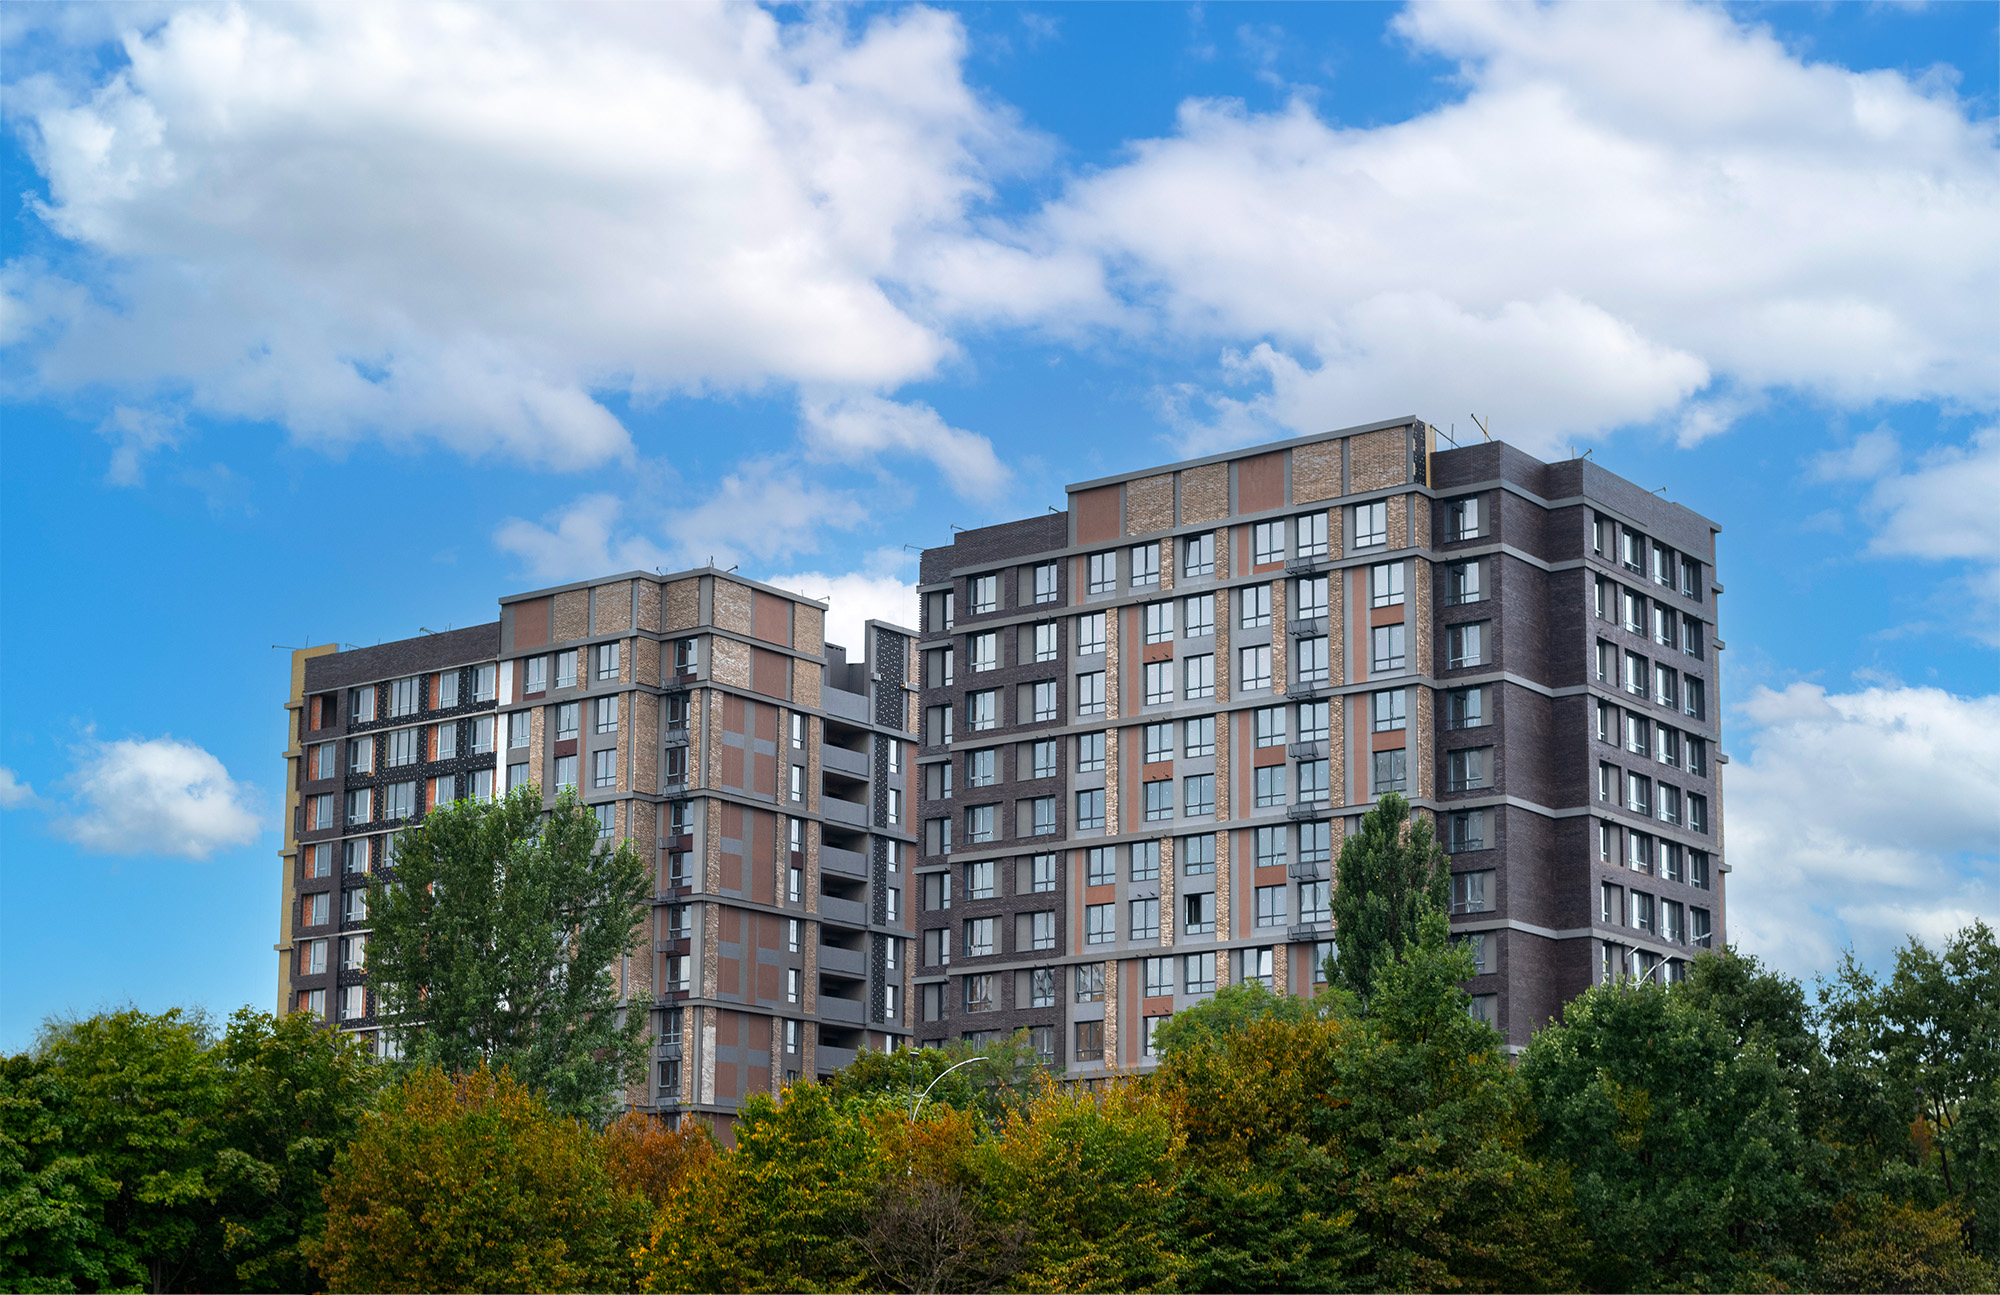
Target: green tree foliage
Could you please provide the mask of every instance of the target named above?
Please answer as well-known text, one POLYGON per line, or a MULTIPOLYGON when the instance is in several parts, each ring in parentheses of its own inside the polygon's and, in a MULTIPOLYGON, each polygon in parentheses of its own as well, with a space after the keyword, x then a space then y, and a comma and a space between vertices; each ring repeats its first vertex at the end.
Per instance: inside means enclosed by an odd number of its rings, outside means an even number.
POLYGON ((853 1062, 831 1077, 831 1092, 836 1101, 851 1097, 874 1096, 898 1100, 906 1110, 913 1110, 926 1090, 925 1106, 936 1103, 978 1113, 996 1130, 1010 1112, 1023 1108, 1035 1095, 1045 1068, 1038 1063, 1025 1029, 975 1045, 954 1040, 941 1047, 906 1048, 884 1053, 864 1049, 853 1062))
POLYGON ((620 1191, 607 1168, 604 1141, 581 1121, 554 1112, 541 1097, 506 1074, 482 1068, 452 1076, 426 1066, 407 1073, 384 1097, 338 1160, 326 1192, 326 1229, 313 1257, 315 1266, 334 1289, 357 1291, 627 1290, 635 1279, 631 1254, 643 1240, 650 1204, 643 1195, 620 1191))
POLYGON ((370 964, 378 995, 378 1014, 402 1037, 405 1057, 412 1063, 465 1072, 486 1065, 509 1068, 523 1083, 542 1092, 555 1110, 602 1122, 626 1086, 644 1077, 644 1013, 621 1014, 614 971, 638 945, 652 886, 650 869, 629 844, 602 851, 593 814, 566 788, 555 809, 544 816, 539 790, 530 783, 495 802, 463 801, 434 811, 400 840, 393 876, 375 876, 370 887, 370 964))
POLYGON ((8 1058, 0 1070, 0 1286, 15 1289, 107 1288, 306 1289, 311 1284, 300 1250, 324 1218, 321 1189, 337 1148, 351 1137, 374 1090, 375 1073, 352 1037, 324 1030, 302 1016, 283 1020, 243 1009, 218 1040, 203 1016, 176 1010, 155 1016, 131 1009, 47 1024, 32 1055, 8 1058))
POLYGON ((1331 908, 1338 939, 1333 978, 1365 1002, 1377 970, 1417 937, 1421 918, 1426 911, 1446 911, 1449 903, 1449 857, 1436 840, 1428 818, 1412 815, 1408 801, 1394 792, 1383 795, 1376 806, 1363 816, 1359 831, 1345 839, 1339 856, 1331 908))
POLYGON ((1450 945, 1446 918, 1434 910, 1421 916, 1416 940, 1379 967, 1365 1019, 1343 995, 1328 994, 1303 1010, 1247 992, 1226 993, 1170 1030, 1159 1080, 1187 1133, 1189 1171, 1182 1190, 1181 1248, 1191 1262, 1190 1286, 1202 1290, 1543 1289, 1562 1286, 1577 1248, 1563 1172, 1529 1155, 1526 1097, 1491 1028, 1470 1018, 1458 982, 1470 975, 1470 955, 1450 945))

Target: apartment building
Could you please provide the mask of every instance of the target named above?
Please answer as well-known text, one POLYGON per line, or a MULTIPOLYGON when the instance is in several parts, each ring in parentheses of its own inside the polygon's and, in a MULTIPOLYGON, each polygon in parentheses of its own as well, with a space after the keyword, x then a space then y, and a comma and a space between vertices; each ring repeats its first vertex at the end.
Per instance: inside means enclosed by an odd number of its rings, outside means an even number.
POLYGON ((279 942, 279 1009, 311 1011, 386 1050, 366 972, 367 874, 394 867, 396 838, 436 806, 536 783, 551 806, 561 788, 574 787, 595 813, 606 845, 631 842, 657 869, 644 946, 617 970, 622 994, 652 1015, 651 1070, 628 1104, 673 1115, 697 1111, 726 1124, 745 1096, 839 1069, 863 1046, 884 1049, 906 1041, 913 972, 907 874, 916 844, 908 814, 915 713, 913 632, 869 620, 859 661, 824 640, 825 604, 718 570, 635 572, 499 598, 495 623, 348 651, 324 647, 295 652, 288 718, 289 799, 279 942))
POLYGON ((1311 993, 1334 946, 1329 893, 1342 840, 1382 792, 1399 791, 1434 821, 1450 852, 1452 927, 1478 960, 1471 1007, 1517 1047, 1594 979, 1681 976, 1691 952, 1724 939, 1714 523, 1581 459, 1547 464, 1502 443, 1440 449, 1434 429, 1409 417, 1073 484, 1066 511, 968 531, 923 555, 919 588, 921 719, 915 1038, 924 1045, 1026 1029, 1043 1058, 1077 1077, 1148 1065, 1156 1024, 1232 982, 1252 978, 1287 993, 1311 993))

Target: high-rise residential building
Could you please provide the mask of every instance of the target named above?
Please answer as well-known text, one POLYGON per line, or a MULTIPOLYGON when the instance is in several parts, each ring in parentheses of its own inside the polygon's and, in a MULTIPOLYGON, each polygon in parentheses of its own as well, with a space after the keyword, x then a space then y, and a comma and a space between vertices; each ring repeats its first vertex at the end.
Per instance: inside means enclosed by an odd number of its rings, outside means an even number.
POLYGON ((914 634, 893 624, 867 621, 861 660, 824 641, 824 603, 705 568, 671 575, 636 572, 500 598, 497 622, 342 652, 324 647, 295 652, 288 712, 288 807, 279 949, 279 1010, 305 1010, 393 1049, 378 1027, 366 967, 368 873, 394 866, 396 836, 438 805, 536 783, 548 805, 569 786, 593 809, 606 845, 629 842, 656 868, 655 896, 641 949, 617 969, 621 995, 652 1018, 649 1078, 625 1097, 633 1108, 712 1115, 724 1125, 746 1096, 839 1069, 863 1047, 888 1048, 909 1040, 912 827, 908 781, 915 719, 914 634))
POLYGON ((1451 927, 1477 958, 1470 1006, 1517 1048, 1588 984, 1612 976, 1679 977, 1691 953, 1724 939, 1714 523, 1581 459, 1545 463, 1500 442, 1440 450, 1434 429, 1405 417, 1071 485, 1067 510, 963 532, 921 558, 921 721, 915 1040, 925 1044, 1026 1029, 1041 1055, 1075 1077, 1147 1065, 1157 1022, 1237 980, 1309 994, 1332 947, 1331 888, 1342 841, 1383 792, 1400 792, 1434 822, 1451 858, 1451 927))

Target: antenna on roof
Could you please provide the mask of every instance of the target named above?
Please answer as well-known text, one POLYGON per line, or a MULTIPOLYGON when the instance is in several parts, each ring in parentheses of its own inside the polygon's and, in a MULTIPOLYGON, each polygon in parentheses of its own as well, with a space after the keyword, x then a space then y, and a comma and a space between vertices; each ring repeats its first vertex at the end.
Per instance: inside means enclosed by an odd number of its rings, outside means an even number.
POLYGON ((1664 497, 1667 489, 1666 485, 1661 487, 1656 488, 1651 492, 1664 497))
POLYGON ((1480 422, 1476 414, 1469 415, 1481 432, 1486 441, 1490 443, 1492 439, 1487 425, 1480 422))
POLYGON ((950 524, 950 529, 954 532, 960 532, 966 529, 956 524, 950 524))

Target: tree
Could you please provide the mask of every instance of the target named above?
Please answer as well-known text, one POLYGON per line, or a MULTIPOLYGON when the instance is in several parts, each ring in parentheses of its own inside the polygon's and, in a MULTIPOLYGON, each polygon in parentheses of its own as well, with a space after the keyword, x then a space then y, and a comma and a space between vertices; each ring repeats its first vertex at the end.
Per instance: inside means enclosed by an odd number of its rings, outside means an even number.
POLYGON ((1377 970, 1416 938, 1423 913, 1449 909, 1449 857, 1437 842, 1429 819, 1412 815, 1408 801, 1394 792, 1383 795, 1375 808, 1363 816, 1359 831, 1345 840, 1338 861, 1336 883, 1331 905, 1336 934, 1335 977, 1365 1003, 1377 970))
POLYGON ((1806 1282, 1805 1260, 1797 1248, 1821 1204, 1801 1168, 1804 1153, 1792 1084, 1767 1042, 1754 1038, 1741 1047, 1718 1015, 1674 988, 1630 984, 1597 986, 1567 1005, 1561 1023, 1536 1035, 1520 1067, 1540 1118, 1539 1151, 1570 1162, 1577 1212, 1593 1244, 1583 1278, 1595 1289, 1736 1290, 1806 1282))
POLYGON ((870 1118, 886 1167, 859 1247, 870 1265, 867 1288, 906 1291, 919 1295, 942 1291, 983 1291, 1013 1284, 1027 1257, 1028 1225, 1000 1221, 974 1161, 975 1150, 988 1125, 977 1111, 926 1102, 920 1118, 906 1118, 904 1111, 880 1106, 870 1118))
POLYGON ((830 1092, 836 1101, 852 1097, 877 1096, 899 1100, 906 1111, 913 1109, 922 1096, 925 1108, 935 1103, 980 1114, 996 1130, 1010 1111, 1022 1109, 1038 1090, 1045 1068, 1039 1063, 1024 1029, 976 1045, 953 1040, 940 1047, 904 1048, 884 1053, 863 1049, 854 1060, 830 1077, 830 1092))
POLYGON ((374 924, 369 953, 381 1019, 401 1037, 408 1062, 458 1071, 505 1066, 523 1083, 545 1093, 554 1110, 602 1122, 627 1086, 644 1076, 644 1011, 623 1012, 614 975, 620 961, 637 949, 652 888, 651 870, 628 843, 611 852, 600 848, 595 816, 568 788, 545 816, 539 790, 531 783, 494 802, 467 800, 435 810, 400 840, 394 872, 371 880, 370 911, 374 924))
POLYGON ((643 1196, 619 1191, 606 1168, 603 1141, 579 1120, 562 1115, 504 1071, 481 1068, 453 1076, 426 1066, 411 1071, 390 1089, 338 1160, 325 1195, 328 1209, 324 1237, 313 1253, 314 1265, 333 1288, 354 1291, 436 1290, 441 1291, 628 1289, 635 1276, 630 1254, 643 1241, 649 1204, 643 1196))
POLYGON ((663 1204, 688 1174, 702 1172, 720 1151, 706 1123, 697 1119, 684 1119, 677 1129, 669 1129, 659 1117, 629 1110, 605 1131, 606 1167, 621 1190, 646 1197, 655 1205, 663 1204))
POLYGON ((103 1174, 74 1144, 78 1122, 71 1094, 62 1074, 45 1058, 17 1054, 0 1060, 0 1288, 17 1291, 65 1291, 112 1286, 140 1280, 142 1271, 106 1226, 106 1205, 118 1196, 121 1185, 103 1174))

